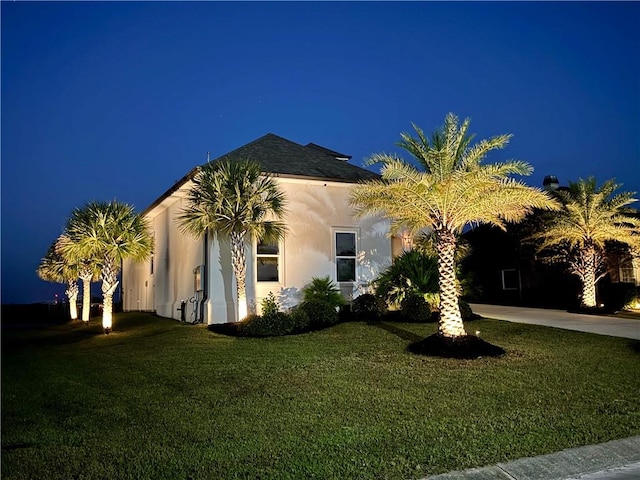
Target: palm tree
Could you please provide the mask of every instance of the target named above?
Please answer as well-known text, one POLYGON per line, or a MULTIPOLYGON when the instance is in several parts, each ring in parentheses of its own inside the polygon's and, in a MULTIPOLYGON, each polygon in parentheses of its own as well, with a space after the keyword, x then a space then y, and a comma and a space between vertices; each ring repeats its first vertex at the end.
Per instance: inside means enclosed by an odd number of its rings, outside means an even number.
POLYGON ((78 276, 82 283, 83 298, 82 313, 82 321, 88 323, 90 318, 91 298, 91 283, 100 279, 100 266, 97 258, 73 258, 69 252, 68 244, 70 240, 68 235, 64 234, 59 237, 59 243, 60 249, 66 252, 65 257, 67 262, 76 266, 78 276))
POLYGON ((77 311, 77 298, 79 293, 78 282, 78 268, 77 264, 68 262, 64 257, 61 251, 61 245, 64 241, 64 236, 61 236, 54 242, 49 247, 46 254, 42 259, 38 267, 37 272, 38 276, 43 280, 57 283, 67 283, 67 288, 65 292, 69 300, 70 310, 70 316, 72 320, 77 320, 78 316, 77 311))
POLYGON ((528 163, 518 161, 490 164, 480 163, 491 150, 504 148, 511 135, 501 135, 470 145, 474 136, 468 135, 469 119, 460 124, 457 117, 450 113, 445 118, 444 125, 433 133, 430 139, 414 124, 417 139, 404 132, 398 145, 410 153, 422 169, 420 170, 398 156, 387 154, 374 154, 369 164, 380 164, 382 178, 355 186, 349 198, 358 216, 379 213, 391 219, 392 231, 397 232, 405 228, 412 236, 429 229, 434 233, 438 262, 438 278, 440 297, 440 318, 438 335, 449 338, 458 338, 466 335, 459 308, 456 282, 455 255, 459 236, 467 225, 491 224, 504 229, 507 222, 519 222, 534 208, 557 208, 557 203, 544 192, 510 178, 509 175, 529 175, 533 169, 528 163))
POLYGON ((69 239, 62 248, 63 253, 71 258, 95 259, 100 267, 101 286, 103 297, 103 327, 106 333, 110 333, 112 326, 113 295, 119 283, 117 277, 123 259, 127 258, 137 261, 143 261, 149 258, 153 250, 153 242, 147 222, 140 214, 136 214, 132 206, 115 201, 109 202, 91 202, 73 212, 66 225, 66 234, 69 239))
POLYGON ((562 261, 568 264, 570 273, 577 275, 582 284, 581 306, 586 307, 596 307, 596 284, 606 273, 605 267, 606 254, 605 247, 608 242, 616 242, 627 246, 633 251, 640 252, 640 219, 631 215, 631 210, 627 206, 637 200, 633 198, 634 192, 613 193, 621 186, 613 180, 606 181, 598 189, 595 177, 590 177, 586 180, 580 179, 576 183, 569 182, 568 190, 557 190, 555 193, 563 204, 563 208, 548 219, 539 234, 534 234, 531 238, 541 240, 539 251, 547 250, 553 253, 548 257, 552 261, 562 261))
POLYGON ((262 173, 258 163, 247 160, 233 161, 224 159, 203 166, 195 176, 187 198, 187 205, 178 219, 181 229, 199 239, 208 232, 230 237, 232 264, 237 286, 238 318, 243 319, 247 313, 245 240, 249 239, 258 241, 275 242, 282 238, 285 232, 285 225, 280 221, 284 216, 284 195, 273 178, 262 173))

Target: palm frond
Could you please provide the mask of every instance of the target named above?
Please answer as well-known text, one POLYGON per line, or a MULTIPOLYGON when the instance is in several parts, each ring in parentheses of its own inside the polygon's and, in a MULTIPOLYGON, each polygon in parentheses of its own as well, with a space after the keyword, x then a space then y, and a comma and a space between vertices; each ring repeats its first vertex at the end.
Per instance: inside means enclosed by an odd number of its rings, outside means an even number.
POLYGON ((69 239, 61 247, 62 252, 70 258, 89 262, 98 261, 103 265, 107 261, 117 265, 125 258, 130 258, 136 261, 146 260, 153 252, 153 240, 149 232, 148 222, 140 215, 135 213, 134 208, 130 205, 115 201, 109 202, 91 202, 73 212, 66 225, 65 234, 69 239))
POLYGON ((635 201, 631 192, 625 192, 614 195, 615 190, 621 186, 612 180, 605 181, 598 189, 595 177, 590 177, 585 180, 580 178, 577 182, 570 182, 568 191, 561 191, 556 193, 563 203, 563 210, 547 222, 543 231, 531 237, 540 241, 540 249, 567 243, 580 248, 586 245, 592 245, 602 249, 607 241, 618 241, 636 248, 640 234, 640 220, 631 213, 626 207, 635 201))
POLYGON ((46 281, 57 283, 66 283, 69 279, 78 278, 75 272, 73 270, 73 266, 68 264, 61 253, 58 245, 58 241, 54 241, 49 247, 45 255, 42 259, 36 271, 39 278, 46 281))
POLYGON ((418 160, 424 171, 420 171, 397 156, 382 154, 372 156, 376 163, 382 164, 382 180, 371 181, 357 186, 352 190, 351 201, 358 215, 381 214, 391 219, 393 228, 407 228, 414 233, 426 228, 445 228, 452 232, 461 231, 465 225, 488 223, 504 228, 506 223, 519 221, 535 208, 557 209, 560 205, 546 193, 511 179, 510 175, 529 175, 533 169, 527 162, 513 161, 489 164, 480 164, 489 151, 505 147, 511 135, 499 135, 470 146, 472 136, 468 134, 469 118, 460 124, 458 118, 452 114, 448 114, 442 127, 435 131, 429 140, 419 127, 413 125, 417 138, 404 132, 398 145, 402 147, 418 160))
POLYGON ((199 238, 207 231, 224 235, 230 235, 234 233, 248 233, 259 240, 266 236, 277 238, 283 236, 286 229, 283 223, 279 222, 286 214, 286 203, 284 194, 272 177, 262 172, 258 163, 247 160, 235 161, 224 159, 217 162, 208 164, 202 167, 193 180, 193 185, 187 194, 187 205, 178 217, 178 224, 182 231, 199 238))

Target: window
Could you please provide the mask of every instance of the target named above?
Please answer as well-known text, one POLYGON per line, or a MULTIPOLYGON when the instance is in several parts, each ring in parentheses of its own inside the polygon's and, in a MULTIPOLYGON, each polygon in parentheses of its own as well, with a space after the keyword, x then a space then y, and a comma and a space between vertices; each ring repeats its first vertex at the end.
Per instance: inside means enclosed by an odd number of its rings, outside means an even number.
POLYGON ((337 282, 355 282, 356 278, 356 233, 352 232, 335 232, 336 274, 337 282))
POLYGON ((257 282, 279 282, 279 245, 277 244, 259 242, 257 246, 256 256, 257 262, 257 282))
POLYGON ((620 282, 636 284, 635 272, 632 263, 628 263, 620 267, 620 282))
POLYGON ((502 284, 503 290, 519 290, 520 286, 520 278, 519 271, 515 269, 503 269, 502 272, 502 284))

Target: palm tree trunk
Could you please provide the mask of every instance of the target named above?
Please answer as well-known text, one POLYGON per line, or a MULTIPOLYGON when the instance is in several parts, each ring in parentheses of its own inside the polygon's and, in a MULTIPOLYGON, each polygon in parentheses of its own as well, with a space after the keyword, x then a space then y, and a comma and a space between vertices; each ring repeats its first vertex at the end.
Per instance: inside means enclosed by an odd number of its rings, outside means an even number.
POLYGON ((246 232, 231 232, 231 253, 233 270, 236 278, 237 292, 238 320, 242 320, 247 314, 246 281, 246 262, 244 238, 246 232))
POLYGON ((77 307, 77 300, 79 289, 77 284, 77 280, 70 280, 68 283, 68 287, 65 293, 69 299, 70 311, 70 316, 71 320, 77 320, 78 316, 77 307))
POLYGON ((445 229, 436 231, 436 245, 438 256, 438 266, 440 297, 440 319, 438 329, 439 335, 453 338, 466 335, 459 308, 456 286, 455 266, 455 262, 454 258, 457 240, 455 234, 445 229))
POLYGON ((105 333, 110 333, 112 328, 113 300, 113 295, 118 285, 116 269, 111 262, 107 258, 102 270, 102 285, 101 287, 103 295, 103 312, 102 323, 105 333))
POLYGON ((581 277, 582 283, 582 296, 581 303, 583 307, 597 307, 596 292, 596 253, 592 248, 588 248, 585 253, 583 258, 584 272, 581 277))
POLYGON ((84 322, 89 322, 90 315, 91 301, 91 280, 93 276, 92 272, 80 272, 80 279, 82 280, 83 290, 82 320, 84 322))

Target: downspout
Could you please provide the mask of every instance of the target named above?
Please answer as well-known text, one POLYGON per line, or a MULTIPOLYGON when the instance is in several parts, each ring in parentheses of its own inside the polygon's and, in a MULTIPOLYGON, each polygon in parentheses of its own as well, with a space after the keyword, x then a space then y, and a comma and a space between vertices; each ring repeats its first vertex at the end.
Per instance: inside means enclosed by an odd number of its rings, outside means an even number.
POLYGON ((203 287, 203 295, 200 304, 200 319, 202 323, 204 323, 205 305, 208 298, 208 289, 209 285, 208 274, 209 265, 208 256, 208 229, 204 235, 204 249, 203 256, 204 268, 204 272, 200 273, 204 276, 203 287))
POLYGON ((124 300, 123 281, 124 277, 123 272, 124 262, 122 258, 120 260, 119 284, 118 287, 119 303, 121 306, 121 310, 119 311, 124 311, 124 300))

